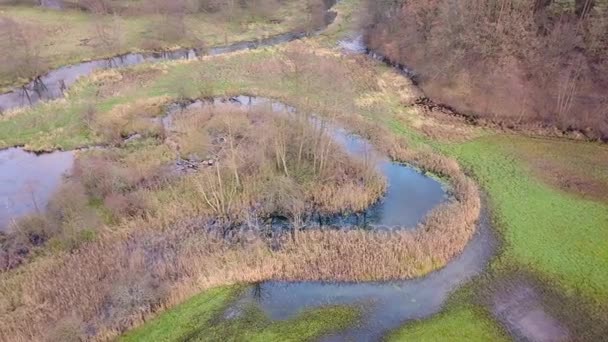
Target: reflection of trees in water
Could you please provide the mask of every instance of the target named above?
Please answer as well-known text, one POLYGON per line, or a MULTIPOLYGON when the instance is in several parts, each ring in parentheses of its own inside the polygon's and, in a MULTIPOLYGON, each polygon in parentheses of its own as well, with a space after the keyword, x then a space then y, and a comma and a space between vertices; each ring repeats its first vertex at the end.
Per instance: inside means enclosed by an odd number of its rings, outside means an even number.
POLYGON ((264 297, 262 282, 257 282, 252 285, 252 298, 257 302, 263 302, 261 301, 265 298, 264 297))
POLYGON ((33 88, 33 90, 37 93, 39 97, 42 97, 42 93, 43 93, 49 90, 48 89, 47 87, 40 76, 39 76, 34 79, 33 88))

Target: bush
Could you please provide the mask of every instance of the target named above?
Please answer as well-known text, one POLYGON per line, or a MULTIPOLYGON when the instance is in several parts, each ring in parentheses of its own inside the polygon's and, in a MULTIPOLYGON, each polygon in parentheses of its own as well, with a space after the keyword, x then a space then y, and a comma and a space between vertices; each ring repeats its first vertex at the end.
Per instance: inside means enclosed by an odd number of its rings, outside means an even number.
POLYGON ((148 207, 144 195, 140 193, 130 193, 126 194, 110 194, 104 198, 104 206, 109 209, 114 219, 119 220, 125 218, 134 218, 143 216, 148 207))

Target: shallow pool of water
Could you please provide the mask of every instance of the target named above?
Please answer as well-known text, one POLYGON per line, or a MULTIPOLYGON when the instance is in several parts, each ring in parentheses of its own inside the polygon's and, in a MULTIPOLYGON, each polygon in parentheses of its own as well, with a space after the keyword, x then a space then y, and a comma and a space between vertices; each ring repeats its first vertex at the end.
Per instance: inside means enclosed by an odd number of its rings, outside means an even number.
POLYGON ((43 211, 52 195, 61 183, 64 174, 71 170, 74 162, 74 152, 56 152, 38 155, 25 151, 20 148, 11 148, 0 151, 0 231, 7 231, 11 221, 24 215, 38 211, 43 211))

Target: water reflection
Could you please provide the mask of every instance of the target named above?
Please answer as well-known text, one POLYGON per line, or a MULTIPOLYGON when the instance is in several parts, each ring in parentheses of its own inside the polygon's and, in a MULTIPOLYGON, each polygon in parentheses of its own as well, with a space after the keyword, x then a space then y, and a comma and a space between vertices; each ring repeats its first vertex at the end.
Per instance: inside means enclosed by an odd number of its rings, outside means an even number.
POLYGON ((44 210, 53 193, 61 183, 63 175, 71 170, 74 162, 74 152, 59 152, 37 155, 18 148, 11 148, 0 151, 0 231, 6 231, 12 220, 27 214, 44 210))
POLYGON ((461 255, 451 262, 444 268, 425 277, 412 280, 381 283, 338 283, 316 282, 290 282, 272 281, 256 284, 246 291, 227 311, 225 317, 231 319, 238 317, 251 305, 255 305, 273 320, 286 320, 294 317, 305 310, 319 308, 329 305, 353 305, 362 310, 363 316, 361 322, 355 326, 324 338, 324 341, 379 341, 386 333, 401 326, 406 322, 431 316, 439 312, 452 292, 475 276, 483 271, 492 255, 495 248, 496 241, 489 227, 488 214, 484 212, 475 235, 461 255))
MULTIPOLYGON (((309 119, 311 124, 323 127, 336 143, 340 146, 351 156, 374 163, 375 167, 386 177, 388 185, 387 193, 380 201, 364 212, 330 217, 315 216, 309 220, 308 225, 333 226, 352 226, 374 228, 415 228, 425 217, 430 211, 448 199, 448 193, 440 182, 411 167, 393 161, 375 149, 373 145, 361 137, 350 133, 346 130, 325 121, 318 116, 312 115, 309 119)), ((206 105, 231 104, 235 106, 265 108, 277 113, 297 116, 296 108, 268 98, 249 96, 238 96, 229 98, 216 98, 210 101, 197 100, 185 106, 173 105, 168 107, 168 115, 161 119, 166 129, 171 130, 174 118, 181 110, 198 109, 206 105)), ((272 225, 279 228, 290 224, 285 220, 274 218, 272 225)))

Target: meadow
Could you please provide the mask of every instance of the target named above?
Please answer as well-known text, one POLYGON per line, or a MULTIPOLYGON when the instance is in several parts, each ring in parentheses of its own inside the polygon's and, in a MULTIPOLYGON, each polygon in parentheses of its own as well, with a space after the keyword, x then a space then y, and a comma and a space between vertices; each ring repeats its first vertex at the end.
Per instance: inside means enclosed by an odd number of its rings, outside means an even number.
MULTIPOLYGON (((356 308, 331 306, 303 313, 292 321, 272 322, 254 306, 236 320, 224 320, 223 313, 245 284, 271 279, 343 281, 385 280, 420 277, 444 266, 462 251, 474 231, 481 204, 476 183, 487 196, 494 230, 500 235, 501 245, 485 274, 455 293, 440 315, 406 324, 386 337, 394 341, 440 341, 447 336, 462 341, 508 340, 511 330, 495 315, 491 301, 497 293, 513 284, 528 284, 536 290, 541 306, 561 323, 576 340, 601 340, 608 328, 605 311, 608 307, 607 273, 602 271, 608 259, 603 243, 608 237, 608 206, 604 191, 608 186, 606 147, 602 144, 562 139, 526 136, 492 128, 472 126, 461 120, 420 109, 413 104, 420 91, 405 77, 366 56, 346 55, 333 47, 356 23, 356 1, 344 1, 337 6, 338 18, 323 36, 263 50, 100 72, 79 82, 64 99, 9 113, 0 120, 0 147, 22 145, 31 151, 67 150, 90 146, 105 146, 108 150, 84 152, 78 157, 83 170, 95 170, 88 178, 106 174, 108 188, 87 187, 87 174, 76 174, 90 200, 86 208, 102 222, 92 237, 63 240, 62 234, 40 249, 15 270, 0 274, 0 332, 3 339, 36 339, 42 336, 79 337, 92 330, 94 338, 121 338, 125 340, 312 340, 354 324, 364 316, 356 308), (345 157, 337 147, 330 154, 342 157, 327 162, 327 173, 344 177, 315 177, 316 156, 320 155, 318 139, 303 139, 310 128, 303 121, 291 128, 263 112, 244 114, 229 108, 215 110, 232 113, 229 126, 218 112, 202 111, 180 115, 173 132, 156 124, 170 103, 202 98, 228 97, 243 94, 265 96, 293 105, 300 114, 316 113, 364 137, 392 159, 413 164, 450 184, 455 200, 430 214, 418 230, 370 240, 366 232, 315 231, 298 233, 297 240, 284 239, 277 253, 262 239, 228 241, 200 228, 222 226, 208 219, 225 217, 225 221, 247 221, 251 203, 266 202, 260 189, 281 179, 282 193, 311 194, 298 204, 310 204, 321 198, 332 198, 346 179, 353 193, 366 193, 365 200, 349 195, 344 203, 315 202, 329 212, 360 209, 380 197, 384 188, 381 179, 360 161, 345 157), (211 166, 200 173, 176 178, 157 177, 158 166, 178 158, 195 159, 221 160, 222 169, 211 166), (233 189, 242 205, 214 206, 206 189, 219 189, 219 179, 229 179, 231 185, 237 185, 233 189), (217 132, 242 139, 240 147, 218 150, 217 132), (138 133, 142 139, 124 144, 124 138, 138 133), (300 146, 306 146, 308 158, 298 160, 300 146), (331 196, 314 196, 329 186, 331 196), (137 205, 143 194, 145 206, 137 205)), ((297 217, 285 210, 282 216, 297 217)))

